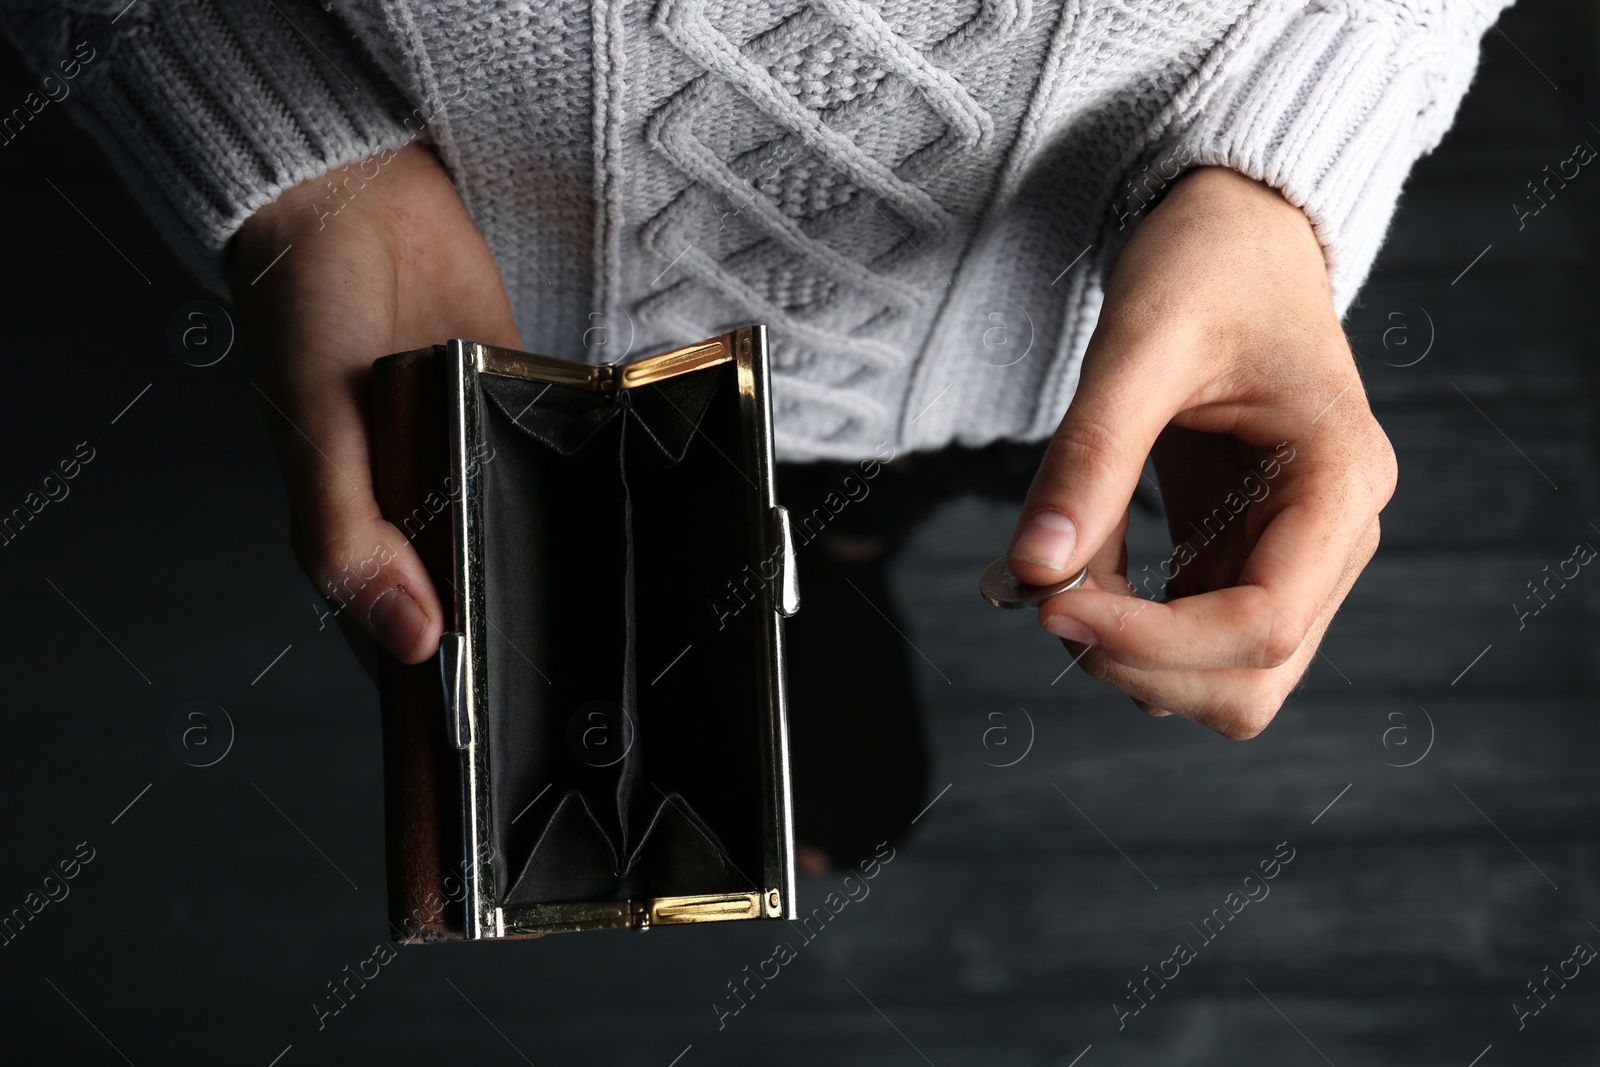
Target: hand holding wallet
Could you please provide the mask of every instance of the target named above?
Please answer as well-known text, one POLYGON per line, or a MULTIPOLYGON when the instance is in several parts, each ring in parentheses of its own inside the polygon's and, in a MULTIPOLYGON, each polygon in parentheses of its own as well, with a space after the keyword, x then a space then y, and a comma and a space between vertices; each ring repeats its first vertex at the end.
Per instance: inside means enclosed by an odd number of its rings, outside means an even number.
POLYGON ((490 939, 575 930, 794 916, 793 848, 783 682, 782 619, 799 608, 792 537, 774 493, 766 329, 758 324, 625 365, 589 365, 461 341, 383 358, 374 365, 373 412, 377 496, 383 515, 413 541, 447 607, 445 632, 436 661, 410 667, 387 657, 381 671, 391 920, 398 940, 490 939))

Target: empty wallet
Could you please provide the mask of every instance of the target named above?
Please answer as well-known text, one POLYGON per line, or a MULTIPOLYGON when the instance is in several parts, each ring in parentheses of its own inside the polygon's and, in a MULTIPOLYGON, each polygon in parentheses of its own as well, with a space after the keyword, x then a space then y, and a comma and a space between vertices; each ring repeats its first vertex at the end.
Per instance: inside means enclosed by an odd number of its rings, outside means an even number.
POLYGON ((373 468, 380 511, 416 547, 445 608, 445 633, 433 661, 409 666, 385 655, 380 666, 390 919, 394 939, 407 942, 516 938, 566 931, 795 916, 794 871, 782 623, 799 605, 792 534, 775 492, 766 330, 757 324, 622 365, 580 363, 458 340, 377 360, 372 379, 373 468))

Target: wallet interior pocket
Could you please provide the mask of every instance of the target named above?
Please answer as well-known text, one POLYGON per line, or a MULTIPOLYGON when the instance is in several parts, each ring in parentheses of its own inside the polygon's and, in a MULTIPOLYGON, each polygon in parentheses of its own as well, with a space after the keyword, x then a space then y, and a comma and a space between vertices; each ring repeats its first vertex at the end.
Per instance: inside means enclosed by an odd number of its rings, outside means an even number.
POLYGON ((491 861, 502 904, 532 904, 747 891, 762 868, 759 739, 751 699, 759 640, 755 609, 722 616, 711 606, 728 582, 744 578, 750 559, 751 487, 739 463, 743 448, 735 371, 730 363, 612 394, 510 379, 484 379, 481 409, 486 460, 479 465, 486 581, 491 861))

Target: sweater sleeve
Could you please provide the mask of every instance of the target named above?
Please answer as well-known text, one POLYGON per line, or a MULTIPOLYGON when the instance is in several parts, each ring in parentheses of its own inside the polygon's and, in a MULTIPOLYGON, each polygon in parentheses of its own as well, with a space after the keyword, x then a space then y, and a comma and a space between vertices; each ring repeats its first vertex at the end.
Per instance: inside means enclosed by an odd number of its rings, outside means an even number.
POLYGON ((1436 147, 1453 121, 1477 67, 1480 39, 1510 0, 1320 0, 1314 3, 1261 5, 1272 13, 1235 27, 1202 68, 1192 100, 1184 103, 1164 152, 1181 166, 1222 165, 1267 183, 1307 213, 1324 248, 1336 310, 1342 319, 1370 270, 1395 209, 1405 179, 1416 161, 1436 147))
POLYGON ((43 79, 43 92, 60 101, 93 136, 183 262, 205 285, 223 291, 222 252, 229 239, 251 214, 297 183, 405 143, 414 135, 402 124, 411 108, 338 19, 314 0, 232 3, 222 0, 111 0, 97 4, 58 5, 28 0, 0 5, 0 23, 43 79))

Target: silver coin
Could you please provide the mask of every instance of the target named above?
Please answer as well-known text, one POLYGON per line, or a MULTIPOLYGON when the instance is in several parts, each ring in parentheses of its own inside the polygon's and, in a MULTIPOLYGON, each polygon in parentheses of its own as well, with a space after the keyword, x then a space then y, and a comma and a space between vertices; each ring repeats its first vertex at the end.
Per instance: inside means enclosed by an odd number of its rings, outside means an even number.
POLYGON ((1009 609, 1019 609, 1033 606, 1048 598, 1083 585, 1087 577, 1086 569, 1059 583, 1048 585, 1030 585, 1021 582, 1009 569, 1006 558, 1002 557, 993 562, 985 571, 980 580, 980 592, 984 599, 993 606, 1009 609))

